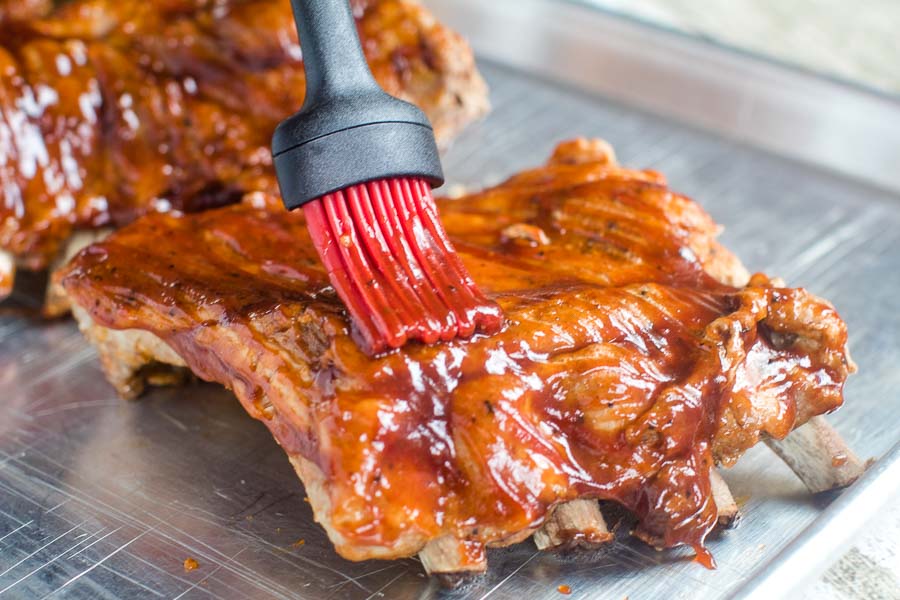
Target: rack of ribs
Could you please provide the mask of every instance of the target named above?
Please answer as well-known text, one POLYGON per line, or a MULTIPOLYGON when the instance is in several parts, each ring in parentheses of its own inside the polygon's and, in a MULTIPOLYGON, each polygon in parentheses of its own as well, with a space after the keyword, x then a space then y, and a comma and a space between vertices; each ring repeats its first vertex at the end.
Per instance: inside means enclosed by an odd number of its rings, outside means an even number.
MULTIPOLYGON (((41 271, 73 250, 64 248, 75 232, 120 226, 149 211, 197 211, 238 201, 247 191, 277 192, 269 150, 273 127, 302 104, 306 84, 290 4, 285 0, 169 0, 161 3, 138 0, 74 0, 45 15, 48 2, 4 0, 0 4, 0 299, 12 289, 15 267, 41 271)), ((488 98, 468 45, 413 0, 363 0, 353 5, 367 58, 378 81, 388 92, 420 105, 433 123, 439 141, 446 142, 463 126, 485 112, 488 98)), ((65 310, 50 303, 49 313, 65 310)))
POLYGON ((282 211, 278 199, 256 194, 237 205, 190 215, 150 214, 82 251, 58 276, 72 298, 81 327, 97 348, 109 379, 125 397, 139 394, 145 381, 164 382, 166 370, 183 369, 232 389, 248 413, 266 424, 302 479, 317 518, 342 556, 354 560, 420 555, 427 571, 455 576, 485 570, 485 547, 514 543, 533 535, 539 549, 602 544, 611 540, 598 501, 618 503, 637 517, 636 536, 659 548, 688 544, 710 565, 703 541, 715 526, 735 518, 736 506, 716 467, 732 465, 763 437, 796 458, 785 438, 825 455, 811 468, 808 460, 791 466, 828 471, 811 489, 849 484, 863 467, 819 416, 841 406, 843 384, 854 368, 847 351, 845 325, 829 302, 756 273, 751 278, 734 256, 714 239, 719 228, 697 203, 669 190, 661 174, 618 167, 608 144, 577 139, 560 145, 545 166, 521 173, 498 186, 457 199, 438 201, 444 225, 478 286, 501 305, 508 322, 499 334, 433 345, 413 344, 374 359, 357 348, 352 327, 318 260, 301 214, 282 211))

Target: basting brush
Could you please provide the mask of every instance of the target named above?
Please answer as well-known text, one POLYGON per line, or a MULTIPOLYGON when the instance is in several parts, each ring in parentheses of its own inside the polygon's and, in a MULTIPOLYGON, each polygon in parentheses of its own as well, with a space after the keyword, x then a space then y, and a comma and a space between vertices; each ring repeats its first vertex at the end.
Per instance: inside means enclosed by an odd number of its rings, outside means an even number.
POLYGON ((501 309, 478 290, 441 225, 431 189, 443 183, 443 174, 432 128, 426 116, 416 107, 384 92, 374 79, 365 60, 348 0, 292 0, 306 75, 306 96, 301 110, 280 124, 273 136, 272 151, 283 202, 289 210, 303 207, 309 232, 336 291, 352 317, 358 340, 366 351, 377 354, 415 340, 429 343, 497 331, 502 325, 501 309))

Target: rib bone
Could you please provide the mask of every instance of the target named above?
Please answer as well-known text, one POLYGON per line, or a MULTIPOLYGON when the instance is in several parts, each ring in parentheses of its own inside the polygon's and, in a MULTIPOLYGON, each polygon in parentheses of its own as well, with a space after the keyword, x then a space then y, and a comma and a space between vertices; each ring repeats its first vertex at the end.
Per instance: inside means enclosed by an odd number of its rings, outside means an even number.
POLYGON ((766 437, 765 442, 794 472, 813 494, 824 491, 848 486, 861 476, 865 469, 864 463, 857 457, 840 436, 823 417, 817 416, 795 430, 782 441, 766 437))
POLYGON ((539 550, 574 547, 582 547, 589 548, 599 546, 612 540, 614 536, 608 529, 597 501, 593 499, 576 499, 558 505, 543 526, 534 533, 534 542, 539 550))
POLYGON ((717 469, 714 467, 710 469, 710 479, 712 495, 718 512, 718 523, 722 526, 730 526, 738 519, 738 507, 729 488, 717 469))
POLYGON ((427 574, 437 576, 445 586, 454 587, 466 578, 485 571, 487 567, 484 547, 481 543, 458 539, 449 534, 429 541, 419 553, 419 557, 427 574))

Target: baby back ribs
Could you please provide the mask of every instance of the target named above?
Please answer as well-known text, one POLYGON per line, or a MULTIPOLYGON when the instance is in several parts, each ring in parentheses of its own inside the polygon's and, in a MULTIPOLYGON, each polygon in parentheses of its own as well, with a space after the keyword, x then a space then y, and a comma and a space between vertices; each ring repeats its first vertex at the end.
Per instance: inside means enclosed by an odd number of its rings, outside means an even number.
MULTIPOLYGON (((320 265, 300 213, 287 213, 258 196, 242 204, 192 215, 151 214, 80 253, 61 275, 91 338, 98 342, 107 368, 121 384, 121 336, 136 335, 142 340, 127 352, 132 370, 149 361, 186 365, 200 377, 230 387, 251 415, 263 421, 290 457, 305 485, 316 515, 341 555, 354 559, 407 557, 431 541, 438 554, 480 569, 483 547, 524 539, 558 506, 569 506, 568 522, 602 522, 581 499, 596 498, 618 502, 639 517, 638 536, 661 548, 687 543, 702 553, 705 538, 718 519, 713 464, 731 465, 763 435, 782 439, 794 428, 841 405, 843 383, 853 368, 846 351, 846 327, 830 304, 802 290, 778 286, 762 274, 749 278, 735 257, 715 241, 716 225, 696 203, 669 190, 660 174, 618 168, 604 143, 579 141, 562 144, 546 166, 519 174, 493 189, 440 203, 443 222, 477 284, 501 305, 508 321, 501 334, 429 346, 410 344, 395 353, 372 359, 357 349, 349 320, 320 265)), ((555 545, 558 527, 541 533, 540 547, 555 545)))
MULTIPOLYGON (((0 250, 1 288, 11 286, 11 263, 30 269, 45 269, 73 230, 119 226, 148 211, 194 211, 238 201, 246 191, 277 191, 268 149, 275 125, 301 105, 306 82, 290 4, 285 0, 168 0, 159 3, 140 0, 74 0, 44 18, 22 19, 4 3, 0 15, 10 14, 9 23, 0 18, 0 250)), ((486 109, 486 91, 466 42, 437 23, 415 0, 364 0, 353 4, 368 61, 378 81, 390 92, 420 105, 432 121, 439 139, 444 141, 486 109)))

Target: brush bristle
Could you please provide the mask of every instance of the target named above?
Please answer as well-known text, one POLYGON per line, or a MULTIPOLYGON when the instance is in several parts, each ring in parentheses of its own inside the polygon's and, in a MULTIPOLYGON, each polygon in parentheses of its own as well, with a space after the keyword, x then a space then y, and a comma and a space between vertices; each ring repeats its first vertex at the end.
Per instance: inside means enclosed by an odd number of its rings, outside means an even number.
POLYGON ((479 291, 450 242, 439 220, 430 186, 421 179, 400 178, 360 184, 328 195, 303 206, 311 236, 335 289, 349 311, 365 350, 374 355, 400 346, 412 339, 428 343, 473 335, 477 330, 491 335, 502 327, 502 315, 498 305, 488 299, 479 291))

